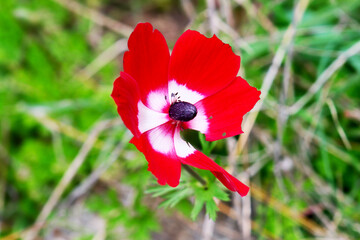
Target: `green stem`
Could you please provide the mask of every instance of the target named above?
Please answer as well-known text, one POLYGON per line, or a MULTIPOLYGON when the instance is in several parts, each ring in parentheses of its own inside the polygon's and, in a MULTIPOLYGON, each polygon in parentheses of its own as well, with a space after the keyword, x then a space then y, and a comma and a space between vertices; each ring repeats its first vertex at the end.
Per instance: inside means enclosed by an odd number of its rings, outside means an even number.
POLYGON ((188 166, 183 164, 184 165, 182 165, 185 170, 196 179, 204 186, 207 187, 207 182, 196 172, 188 166))

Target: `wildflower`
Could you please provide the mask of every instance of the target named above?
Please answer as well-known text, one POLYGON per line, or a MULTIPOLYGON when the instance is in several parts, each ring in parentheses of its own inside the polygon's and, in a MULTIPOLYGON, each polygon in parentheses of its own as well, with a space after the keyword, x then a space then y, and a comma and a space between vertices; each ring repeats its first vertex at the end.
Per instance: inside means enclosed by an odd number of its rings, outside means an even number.
POLYGON ((242 183, 205 155, 183 140, 180 135, 180 131, 184 129, 193 129, 205 134, 206 140, 211 141, 233 136, 242 133, 241 126, 243 115, 250 111, 259 99, 260 92, 248 84, 244 79, 236 76, 240 66, 240 57, 235 55, 228 44, 225 44, 215 36, 208 38, 196 31, 188 30, 179 38, 174 47, 171 56, 165 39, 162 34, 148 23, 139 23, 127 42, 129 50, 125 53, 123 65, 124 70, 115 81, 113 91, 111 95, 116 103, 118 112, 127 128, 131 131, 134 136, 131 141, 145 156, 148 162, 148 170, 153 173, 161 185, 167 184, 175 188, 179 183, 181 171, 181 164, 186 164, 194 167, 211 171, 229 190, 238 192, 241 196, 245 196, 249 191, 249 187, 242 183))

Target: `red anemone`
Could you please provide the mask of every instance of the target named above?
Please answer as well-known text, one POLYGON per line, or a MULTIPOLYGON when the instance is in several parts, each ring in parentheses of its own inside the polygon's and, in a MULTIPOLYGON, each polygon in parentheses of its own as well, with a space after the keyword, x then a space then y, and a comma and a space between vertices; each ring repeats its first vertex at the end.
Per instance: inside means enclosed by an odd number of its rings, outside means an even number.
POLYGON ((148 162, 148 170, 152 172, 158 180, 158 184, 176 187, 179 183, 181 168, 181 164, 187 164, 194 167, 211 171, 229 190, 238 192, 242 197, 248 193, 249 188, 205 155, 198 151, 180 137, 180 131, 184 129, 193 129, 204 133, 207 140, 212 141, 236 135, 242 133, 241 124, 244 114, 251 110, 259 98, 260 92, 250 85, 243 79, 237 76, 240 65, 240 57, 234 54, 230 46, 224 43, 215 36, 208 38, 196 31, 188 30, 178 39, 170 56, 168 46, 162 34, 148 23, 139 23, 128 40, 128 50, 124 56, 124 70, 115 81, 112 96, 117 105, 118 112, 124 123, 134 136, 131 141, 145 156, 148 162))

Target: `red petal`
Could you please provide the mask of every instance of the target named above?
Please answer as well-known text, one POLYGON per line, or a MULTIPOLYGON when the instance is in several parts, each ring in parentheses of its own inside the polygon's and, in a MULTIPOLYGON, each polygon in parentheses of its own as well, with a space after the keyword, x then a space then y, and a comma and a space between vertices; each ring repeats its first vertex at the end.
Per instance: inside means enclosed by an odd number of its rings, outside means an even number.
POLYGON ((168 70, 169 58, 169 50, 165 39, 159 31, 153 28, 151 24, 147 23, 139 23, 134 30, 128 41, 128 45, 129 51, 125 52, 124 57, 124 71, 132 76, 137 82, 140 87, 141 99, 147 106, 147 95, 152 90, 158 90, 159 88, 167 95, 168 70))
POLYGON ((135 145, 137 149, 141 152, 142 152, 144 151, 142 147, 141 138, 139 138, 133 137, 130 141, 131 144, 135 145))
POLYGON ((240 57, 235 55, 229 45, 225 44, 214 35, 212 38, 208 38, 196 31, 188 30, 178 39, 175 45, 170 59, 169 70, 169 81, 174 79, 180 84, 186 85, 187 88, 198 91, 203 95, 208 96, 226 87, 237 75, 240 65, 240 57))
POLYGON ((206 170, 210 170, 214 175, 217 178, 223 183, 225 187, 232 191, 237 192, 242 196, 246 196, 249 190, 249 187, 244 184, 230 174, 212 160, 205 155, 198 151, 195 151, 195 153, 190 155, 186 158, 181 160, 183 162, 182 163, 190 165, 194 167, 206 170))
POLYGON ((211 141, 217 140, 228 137, 234 136, 242 133, 241 124, 244 115, 252 109, 258 100, 261 92, 248 84, 245 80, 238 76, 230 85, 221 91, 198 102, 194 105, 199 109, 203 109, 207 118, 200 116, 186 123, 186 128, 189 128, 201 131, 206 135, 206 140, 211 141), (203 124, 205 118, 208 124, 207 130, 203 128, 204 122, 203 124))
POLYGON ((148 162, 148 170, 152 172, 158 180, 159 184, 163 185, 167 184, 172 187, 176 187, 179 183, 180 176, 181 172, 181 163, 175 153, 173 138, 174 130, 175 126, 170 123, 166 123, 158 127, 148 131, 141 135, 140 138, 133 138, 131 141, 145 156, 148 162))
POLYGON ((205 155, 200 152, 196 150, 190 145, 181 139, 180 135, 179 128, 175 128, 174 140, 175 150, 177 155, 180 159, 182 163, 186 164, 202 169, 211 171, 229 190, 238 192, 241 196, 245 196, 248 192, 249 188, 227 172, 212 160, 205 155))
POLYGON ((117 110, 123 121, 126 127, 131 131, 134 136, 139 137, 140 133, 138 127, 138 120, 137 116, 138 112, 138 107, 137 107, 140 97, 139 88, 136 82, 131 76, 124 72, 121 72, 121 76, 114 81, 112 94, 111 95, 117 105, 117 110))

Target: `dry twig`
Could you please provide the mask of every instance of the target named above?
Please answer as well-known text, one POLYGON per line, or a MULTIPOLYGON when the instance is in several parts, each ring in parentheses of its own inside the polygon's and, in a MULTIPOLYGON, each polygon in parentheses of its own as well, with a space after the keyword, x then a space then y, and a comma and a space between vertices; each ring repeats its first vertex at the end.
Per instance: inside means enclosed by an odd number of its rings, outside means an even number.
POLYGON ((94 75, 103 67, 122 53, 127 50, 127 39, 121 39, 119 40, 113 44, 103 52, 95 59, 83 69, 81 71, 79 74, 80 76, 84 76, 86 80, 90 78, 94 75))
POLYGON ((71 11, 90 20, 99 25, 107 28, 126 37, 130 36, 131 33, 133 29, 129 26, 111 18, 97 11, 84 6, 79 3, 75 1, 69 0, 53 0, 56 2, 71 11))
POLYGON ((107 159, 106 161, 101 162, 101 163, 84 181, 69 194, 69 196, 65 202, 65 206, 68 205, 72 203, 77 199, 82 196, 87 192, 89 191, 89 190, 101 176, 118 158, 120 154, 121 154, 124 147, 124 144, 130 140, 130 136, 126 136, 128 137, 123 137, 121 141, 114 149, 111 154, 107 159))
POLYGON ((30 240, 35 239, 39 231, 44 225, 48 217, 58 202, 61 196, 77 172, 80 167, 83 163, 85 161, 86 157, 92 148, 96 141, 100 133, 104 130, 118 124, 116 120, 106 120, 98 123, 93 129, 77 155, 64 174, 58 185, 56 187, 37 218, 36 222, 30 230, 24 233, 24 240, 30 240))
POLYGON ((360 51, 360 41, 359 41, 353 45, 348 49, 338 56, 338 58, 332 62, 329 67, 324 70, 323 72, 315 82, 309 89, 305 95, 300 98, 297 102, 287 109, 289 114, 294 114, 304 107, 305 104, 313 97, 315 93, 319 91, 321 88, 330 78, 338 69, 342 67, 349 58, 359 53, 360 51))
POLYGON ((294 15, 294 21, 290 24, 285 33, 281 43, 274 57, 271 65, 266 75, 263 83, 261 89, 261 98, 255 106, 253 110, 244 121, 243 128, 248 130, 240 136, 236 149, 234 151, 234 155, 239 155, 243 149, 243 148, 246 143, 252 128, 256 120, 258 114, 267 96, 270 89, 275 78, 289 46, 291 43, 296 32, 296 25, 300 22, 307 7, 310 0, 300 0, 295 8, 294 15))
POLYGON ((214 231, 215 223, 209 216, 207 213, 204 218, 203 226, 202 231, 202 240, 211 240, 213 236, 214 231))
POLYGON ((218 29, 215 24, 215 19, 217 12, 216 14, 215 4, 215 0, 206 0, 207 4, 207 9, 209 25, 210 30, 212 34, 217 34, 218 30, 218 29))
POLYGON ((346 148, 349 150, 351 149, 351 145, 348 139, 344 130, 341 126, 339 121, 337 111, 334 103, 331 99, 327 99, 327 101, 326 102, 329 107, 334 123, 342 141, 346 148))
POLYGON ((244 7, 246 11, 249 15, 250 16, 261 25, 264 29, 270 33, 271 33, 275 32, 275 28, 271 21, 267 18, 267 16, 262 13, 262 11, 257 10, 253 3, 252 3, 248 0, 234 0, 236 3, 244 7))

